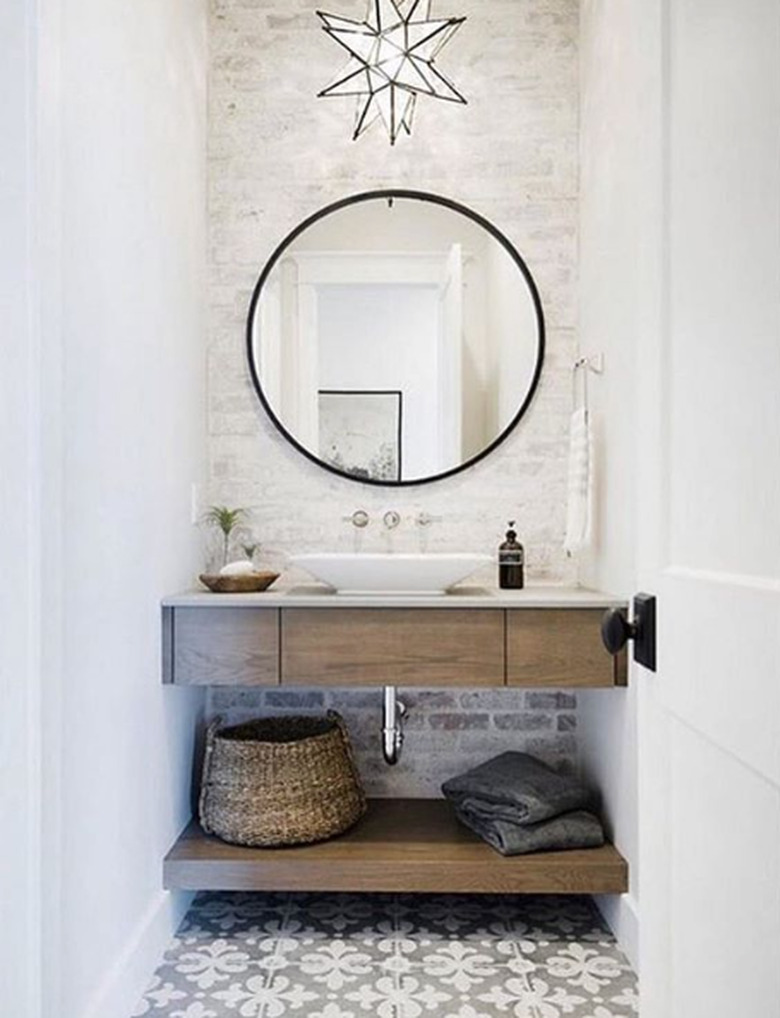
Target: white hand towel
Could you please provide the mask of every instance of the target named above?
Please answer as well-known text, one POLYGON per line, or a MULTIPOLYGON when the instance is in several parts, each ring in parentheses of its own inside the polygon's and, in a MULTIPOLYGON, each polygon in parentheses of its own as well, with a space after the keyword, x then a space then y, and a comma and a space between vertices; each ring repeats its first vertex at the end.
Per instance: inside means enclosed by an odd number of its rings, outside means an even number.
POLYGON ((568 483, 567 525, 564 546, 568 554, 572 555, 586 548, 591 543, 593 520, 593 492, 594 488, 593 465, 593 445, 588 411, 583 407, 574 411, 571 420, 568 483))

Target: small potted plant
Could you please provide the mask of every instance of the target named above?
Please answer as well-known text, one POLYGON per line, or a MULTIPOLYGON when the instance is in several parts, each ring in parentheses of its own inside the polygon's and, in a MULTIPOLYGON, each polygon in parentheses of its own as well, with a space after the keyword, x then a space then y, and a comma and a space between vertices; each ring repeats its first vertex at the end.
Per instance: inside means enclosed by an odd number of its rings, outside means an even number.
POLYGON ((203 573, 199 579, 214 593, 227 593, 255 592, 267 589, 278 577, 277 573, 258 571, 254 565, 253 558, 259 546, 256 542, 250 544, 251 538, 241 546, 247 558, 230 562, 231 539, 239 527, 250 517, 250 511, 243 507, 232 508, 222 505, 214 505, 209 508, 204 516, 204 524, 220 532, 222 543, 222 567, 217 575, 203 573))
POLYGON ((234 508, 232 509, 226 506, 214 505, 209 508, 203 517, 206 525, 220 531, 222 535, 223 547, 223 568, 229 564, 229 553, 231 536, 236 528, 249 516, 249 510, 243 507, 234 508))
POLYGON ((260 547, 259 543, 255 542, 250 537, 250 539, 241 543, 241 547, 245 555, 248 562, 254 563, 254 558, 260 547))

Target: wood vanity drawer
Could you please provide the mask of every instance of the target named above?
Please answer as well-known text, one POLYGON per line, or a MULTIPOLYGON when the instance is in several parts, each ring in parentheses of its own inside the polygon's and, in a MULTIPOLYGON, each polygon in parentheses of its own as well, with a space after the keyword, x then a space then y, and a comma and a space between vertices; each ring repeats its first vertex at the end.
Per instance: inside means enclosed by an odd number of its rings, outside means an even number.
POLYGON ((607 653, 601 641, 600 626, 603 609, 523 609, 507 611, 507 684, 513 686, 560 686, 607 687, 626 684, 626 655, 622 653, 614 658, 607 653))
POLYGON ((165 680, 187 685, 219 685, 242 686, 274 685, 279 683, 279 609, 235 608, 185 608, 165 609, 170 615, 164 618, 167 666, 165 680))
POLYGON ((499 686, 504 684, 504 614, 502 610, 436 609, 301 609, 282 610, 281 664, 282 684, 349 686, 391 685, 408 686, 499 686))

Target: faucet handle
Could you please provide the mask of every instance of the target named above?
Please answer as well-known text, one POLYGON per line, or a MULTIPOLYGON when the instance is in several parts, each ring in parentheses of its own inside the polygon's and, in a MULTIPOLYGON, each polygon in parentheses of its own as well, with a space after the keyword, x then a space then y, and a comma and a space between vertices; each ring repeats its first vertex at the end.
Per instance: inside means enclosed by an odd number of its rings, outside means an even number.
POLYGON ((422 510, 417 516, 415 520, 418 527, 426 528, 434 523, 443 521, 443 517, 432 515, 422 510))
POLYGON ((352 515, 342 517, 342 522, 351 522, 353 526, 359 529, 362 529, 368 526, 370 519, 369 515, 364 509, 357 509, 352 515))
POLYGON ((396 510, 388 510, 383 517, 384 526, 389 530, 393 530, 399 526, 401 522, 401 516, 396 510))

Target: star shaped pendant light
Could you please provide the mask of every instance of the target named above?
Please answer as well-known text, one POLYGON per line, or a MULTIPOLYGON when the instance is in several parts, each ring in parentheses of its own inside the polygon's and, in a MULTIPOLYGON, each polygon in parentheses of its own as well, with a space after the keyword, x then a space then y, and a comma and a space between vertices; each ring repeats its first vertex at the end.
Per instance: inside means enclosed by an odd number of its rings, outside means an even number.
POLYGON ((324 30, 350 54, 349 61, 332 83, 319 93, 319 97, 356 96, 356 114, 353 139, 357 138, 378 120, 382 121, 393 145, 402 131, 410 135, 417 97, 423 95, 465 105, 466 100, 435 65, 435 58, 464 22, 465 18, 431 19, 431 0, 368 0, 368 12, 364 22, 319 12, 324 30))

